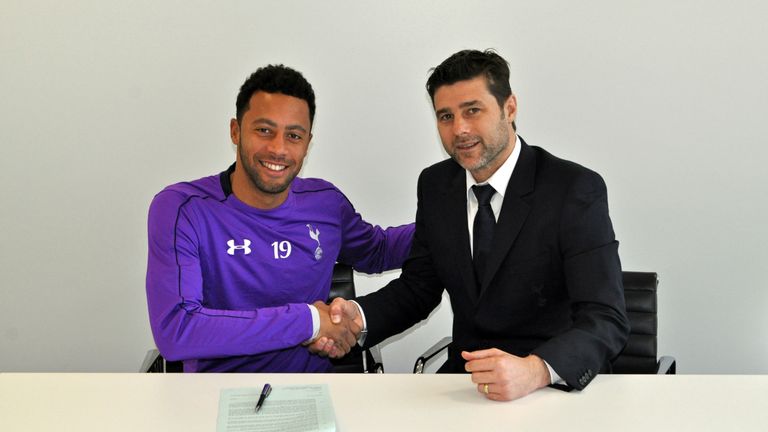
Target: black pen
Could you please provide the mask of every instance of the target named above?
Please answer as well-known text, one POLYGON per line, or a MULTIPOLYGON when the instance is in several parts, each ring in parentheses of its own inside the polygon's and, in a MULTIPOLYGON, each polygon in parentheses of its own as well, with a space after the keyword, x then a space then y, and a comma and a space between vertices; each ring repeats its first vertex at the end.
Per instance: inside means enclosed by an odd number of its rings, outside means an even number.
POLYGON ((260 395, 257 403, 255 407, 255 412, 258 412, 262 406, 265 400, 269 395, 271 392, 272 388, 269 383, 265 384, 260 395))

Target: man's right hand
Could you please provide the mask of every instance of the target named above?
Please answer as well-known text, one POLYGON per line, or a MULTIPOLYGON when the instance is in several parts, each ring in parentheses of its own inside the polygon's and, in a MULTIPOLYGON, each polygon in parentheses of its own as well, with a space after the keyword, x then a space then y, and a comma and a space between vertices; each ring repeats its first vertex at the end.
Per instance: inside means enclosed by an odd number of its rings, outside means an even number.
POLYGON ((320 314, 321 324, 318 336, 308 347, 311 352, 336 358, 346 355, 354 345, 363 326, 362 318, 355 303, 337 297, 329 306, 319 301, 314 304, 320 314))

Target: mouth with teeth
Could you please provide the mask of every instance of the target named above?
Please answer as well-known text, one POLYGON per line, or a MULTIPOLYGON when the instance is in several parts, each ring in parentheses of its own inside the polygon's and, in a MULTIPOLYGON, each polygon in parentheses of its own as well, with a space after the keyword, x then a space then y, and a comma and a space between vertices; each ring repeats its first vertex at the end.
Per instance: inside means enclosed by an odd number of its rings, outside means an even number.
POLYGON ((478 145, 481 141, 478 139, 474 139, 470 140, 466 140, 454 143, 454 146, 457 151, 466 151, 471 149, 478 145))
POLYGON ((279 172, 285 170, 287 167, 287 165, 278 164, 261 160, 259 160, 259 163, 264 167, 271 171, 279 172))

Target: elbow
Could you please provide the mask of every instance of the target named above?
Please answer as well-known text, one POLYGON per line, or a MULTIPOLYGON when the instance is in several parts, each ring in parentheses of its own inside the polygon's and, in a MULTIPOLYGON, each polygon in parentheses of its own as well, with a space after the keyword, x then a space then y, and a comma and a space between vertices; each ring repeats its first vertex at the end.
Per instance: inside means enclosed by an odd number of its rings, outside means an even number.
POLYGON ((187 344, 184 343, 185 337, 184 335, 188 333, 188 311, 185 311, 183 307, 176 307, 169 313, 156 319, 150 320, 155 344, 161 355, 168 361, 176 361, 187 360, 193 358, 187 344))
POLYGON ((158 350, 163 357, 168 361, 180 361, 188 359, 184 354, 183 348, 175 341, 171 340, 167 338, 157 338, 156 336, 155 341, 158 350))

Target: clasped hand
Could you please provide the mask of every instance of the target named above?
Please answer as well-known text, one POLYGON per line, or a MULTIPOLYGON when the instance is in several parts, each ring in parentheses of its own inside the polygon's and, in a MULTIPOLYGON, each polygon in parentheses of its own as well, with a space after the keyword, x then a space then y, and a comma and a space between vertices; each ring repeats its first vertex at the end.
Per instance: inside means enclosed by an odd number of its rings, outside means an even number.
POLYGON ((313 304, 318 310, 320 317, 320 328, 317 338, 309 344, 308 349, 312 352, 322 356, 329 356, 333 358, 340 358, 347 354, 355 344, 362 329, 362 320, 354 303, 345 300, 337 297, 329 306, 319 300, 313 304))
POLYGON ((477 385, 477 390, 491 400, 506 401, 517 399, 549 384, 550 378, 549 371, 542 359, 532 354, 525 357, 519 357, 495 348, 470 352, 464 351, 460 354, 466 360, 465 369, 472 374, 472 382, 477 385))

